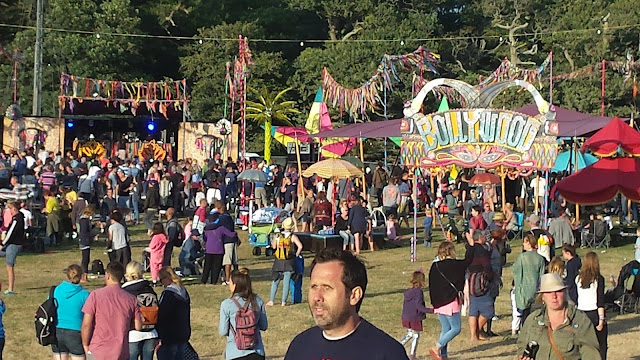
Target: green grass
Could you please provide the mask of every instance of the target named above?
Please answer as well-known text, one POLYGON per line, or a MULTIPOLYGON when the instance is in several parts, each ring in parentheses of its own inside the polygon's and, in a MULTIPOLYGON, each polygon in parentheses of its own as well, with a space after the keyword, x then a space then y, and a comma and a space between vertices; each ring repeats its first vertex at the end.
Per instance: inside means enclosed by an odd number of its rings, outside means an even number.
MULTIPOLYGON (((50 348, 44 348, 35 342, 33 316, 38 305, 46 298, 49 287, 66 278, 62 271, 67 265, 80 262, 80 252, 75 247, 67 246, 46 254, 20 254, 16 267, 16 296, 2 296, 8 305, 4 320, 6 339, 4 354, 6 359, 51 359, 50 348)), ((437 227, 434 232, 436 239, 433 248, 427 249, 418 243, 418 263, 411 263, 408 241, 404 241, 400 248, 361 254, 368 268, 369 284, 360 314, 395 338, 401 337, 404 333, 400 320, 403 296, 402 292, 407 288, 410 273, 419 268, 428 271, 442 235, 437 227)), ((226 340, 217 334, 219 307, 222 300, 229 296, 227 286, 198 285, 187 285, 192 301, 191 323, 193 329, 191 342, 203 359, 221 359, 226 340)), ((292 338, 301 331, 314 325, 305 302, 284 308, 277 306, 268 309, 269 329, 263 334, 268 359, 282 359, 292 338)), ((467 319, 463 317, 463 332, 450 344, 450 357, 457 359, 515 359, 515 341, 499 338, 480 344, 470 344, 467 319)), ((609 359, 631 359, 640 354, 640 343, 636 341, 640 323, 637 315, 616 316, 608 314, 610 320, 609 359)), ((244 243, 240 248, 240 265, 250 268, 256 292, 267 302, 270 285, 272 260, 264 256, 254 257, 246 241, 246 232, 241 232, 244 243)), ((496 309, 501 319, 494 323, 494 331, 504 334, 510 333, 511 312, 509 292, 512 275, 510 267, 521 249, 520 242, 516 240, 504 271, 504 286, 497 300, 496 309)), ((633 258, 633 246, 629 244, 603 251, 597 250, 602 266, 602 273, 607 279, 609 274, 617 275, 621 266, 633 258)), ((421 338, 418 353, 420 359, 429 358, 428 350, 437 339, 440 329, 436 316, 428 316, 424 323, 425 330, 421 338)), ((140 261, 142 249, 149 243, 145 232, 140 225, 133 229, 133 259, 140 261)), ((92 259, 99 258, 106 264, 107 257, 97 245, 92 251, 92 259)), ((102 280, 94 280, 85 285, 90 290, 103 286, 102 280)), ((6 273, 0 270, 0 280, 6 287, 6 273)), ((313 255, 305 252, 306 264, 310 264, 313 255)), ((457 253, 462 254, 463 250, 460 244, 457 253)), ((304 278, 304 286, 308 285, 308 278, 304 278)), ((580 250, 579 254, 584 255, 587 250, 580 250)), ((177 259, 174 250, 174 265, 177 259)), ((428 292, 425 288, 425 295, 428 300, 428 292)), ((281 285, 277 298, 283 289, 281 285)))

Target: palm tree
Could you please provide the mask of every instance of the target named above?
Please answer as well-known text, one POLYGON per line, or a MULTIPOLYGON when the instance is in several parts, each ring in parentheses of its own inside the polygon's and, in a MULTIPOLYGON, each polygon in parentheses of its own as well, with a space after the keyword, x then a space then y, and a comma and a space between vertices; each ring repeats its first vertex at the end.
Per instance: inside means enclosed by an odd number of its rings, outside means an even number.
POLYGON ((300 112, 295 107, 295 101, 281 101, 284 96, 292 88, 288 88, 279 92, 274 91, 270 91, 264 86, 260 92, 252 88, 248 90, 257 98, 258 102, 246 101, 246 118, 256 120, 259 124, 264 126, 265 136, 264 160, 269 163, 271 155, 270 149, 272 140, 271 133, 271 128, 272 124, 279 125, 293 126, 289 116, 300 112))

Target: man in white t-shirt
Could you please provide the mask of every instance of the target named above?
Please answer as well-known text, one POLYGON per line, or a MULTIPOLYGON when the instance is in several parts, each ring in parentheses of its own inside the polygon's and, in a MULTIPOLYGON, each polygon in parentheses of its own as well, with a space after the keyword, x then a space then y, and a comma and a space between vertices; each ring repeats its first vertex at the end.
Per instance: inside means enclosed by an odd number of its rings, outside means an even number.
POLYGON ((544 197, 547 191, 547 186, 546 179, 538 172, 537 176, 532 179, 530 186, 533 189, 534 203, 537 196, 538 202, 538 209, 535 209, 536 213, 537 213, 539 209, 543 206, 544 197))
POLYGON ((24 229, 27 230, 32 226, 33 218, 31 211, 30 211, 26 208, 26 204, 25 202, 21 202, 21 207, 19 211, 23 214, 24 218, 24 229))
POLYGON ((42 161, 43 164, 45 164, 47 159, 49 158, 49 152, 45 150, 45 147, 41 145, 40 150, 37 155, 38 159, 42 161))

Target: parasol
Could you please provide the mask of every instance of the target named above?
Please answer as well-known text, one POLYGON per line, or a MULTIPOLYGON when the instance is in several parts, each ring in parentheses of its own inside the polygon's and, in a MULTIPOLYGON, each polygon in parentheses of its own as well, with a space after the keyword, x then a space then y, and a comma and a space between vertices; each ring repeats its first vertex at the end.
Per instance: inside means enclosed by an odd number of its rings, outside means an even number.
POLYGON ((602 204, 606 203, 621 193, 628 199, 634 201, 640 201, 640 159, 628 157, 618 157, 614 158, 602 158, 597 162, 558 182, 552 191, 553 195, 556 189, 562 196, 570 202, 588 205, 602 204))
POLYGON ((251 169, 247 169, 249 170, 245 170, 238 175, 237 180, 243 181, 256 182, 267 182, 268 180, 266 175, 263 171, 259 170, 251 169))
POLYGON ((501 179, 499 176, 489 173, 479 173, 475 175, 469 180, 469 185, 486 185, 501 184, 501 179))
POLYGON ((588 139, 582 146, 582 151, 588 148, 596 155, 604 157, 612 156, 617 153, 619 148, 626 153, 635 156, 640 156, 640 133, 621 120, 620 118, 616 117, 604 127, 588 139))
POLYGON ((309 177, 315 174, 323 178, 329 178, 333 177, 342 178, 348 178, 356 176, 362 176, 362 171, 347 161, 339 159, 326 159, 312 165, 304 171, 302 175, 306 177, 309 177))
POLYGON ((590 154, 574 151, 569 150, 561 153, 557 156, 554 166, 551 171, 556 172, 569 171, 572 164, 576 162, 576 154, 577 156, 577 170, 574 165, 574 171, 582 169, 598 161, 598 158, 590 154))

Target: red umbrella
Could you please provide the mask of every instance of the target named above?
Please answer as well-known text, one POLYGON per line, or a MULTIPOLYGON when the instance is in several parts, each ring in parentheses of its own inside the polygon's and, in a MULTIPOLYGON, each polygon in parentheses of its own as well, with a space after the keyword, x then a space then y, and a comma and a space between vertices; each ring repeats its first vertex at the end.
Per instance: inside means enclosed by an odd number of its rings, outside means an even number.
POLYGON ((479 173, 475 175, 469 180, 469 185, 484 185, 501 184, 501 179, 499 176, 489 173, 479 173))
POLYGON ((582 151, 588 148, 596 155, 604 157, 612 156, 617 153, 619 146, 625 152, 634 156, 640 156, 640 133, 621 120, 617 117, 587 140, 582 147, 582 151))
POLYGON ((597 162, 558 182, 552 191, 552 195, 557 190, 566 199, 570 202, 581 204, 590 205, 601 204, 606 203, 615 197, 618 193, 622 193, 627 199, 634 201, 640 201, 640 159, 628 157, 617 157, 615 158, 602 158, 597 162))

